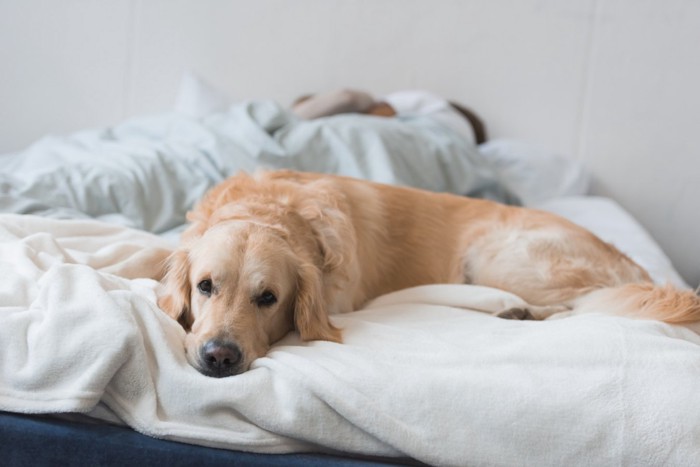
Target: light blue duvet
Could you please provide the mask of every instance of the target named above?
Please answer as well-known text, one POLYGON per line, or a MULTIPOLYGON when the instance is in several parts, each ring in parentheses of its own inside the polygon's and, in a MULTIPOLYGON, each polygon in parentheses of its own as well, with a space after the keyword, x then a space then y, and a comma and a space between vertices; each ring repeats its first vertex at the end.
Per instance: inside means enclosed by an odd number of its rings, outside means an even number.
POLYGON ((66 136, 44 138, 22 152, 0 157, 0 211, 38 214, 55 217, 91 217, 161 234, 185 223, 185 214, 209 188, 240 170, 251 171, 261 168, 283 168, 348 175, 386 183, 406 185, 437 191, 503 197, 492 171, 475 146, 465 141, 450 129, 427 117, 386 118, 349 114, 308 121, 298 119, 273 101, 250 101, 232 106, 228 110, 197 119, 174 113, 134 119, 111 128, 85 131, 66 136))

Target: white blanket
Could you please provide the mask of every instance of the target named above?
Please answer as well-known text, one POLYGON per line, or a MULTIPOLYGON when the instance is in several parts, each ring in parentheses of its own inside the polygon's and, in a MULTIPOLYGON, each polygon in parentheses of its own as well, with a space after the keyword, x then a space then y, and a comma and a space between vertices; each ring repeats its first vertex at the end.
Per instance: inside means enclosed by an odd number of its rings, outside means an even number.
POLYGON ((519 304, 521 299, 498 290, 472 286, 438 285, 411 289, 380 297, 364 310, 333 318, 344 331, 345 344, 322 342, 301 343, 292 333, 243 375, 221 379, 205 378, 185 361, 182 328, 156 308, 155 281, 144 278, 126 279, 112 273, 134 277, 141 266, 148 275, 169 245, 156 236, 90 221, 63 221, 27 216, 1 215, 0 228, 0 409, 21 412, 83 412, 104 417, 103 404, 136 430, 153 436, 218 447, 270 453, 321 449, 390 456, 408 456, 433 465, 690 465, 700 457, 700 337, 686 328, 596 314, 543 322, 504 321, 483 313, 519 304))

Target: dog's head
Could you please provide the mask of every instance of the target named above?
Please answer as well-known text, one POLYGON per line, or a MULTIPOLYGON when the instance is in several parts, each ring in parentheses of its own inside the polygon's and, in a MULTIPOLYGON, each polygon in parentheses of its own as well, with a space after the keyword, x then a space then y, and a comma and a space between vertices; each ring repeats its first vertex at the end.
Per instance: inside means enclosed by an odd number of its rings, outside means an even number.
POLYGON ((194 223, 189 234, 183 235, 183 245, 168 258, 167 271, 158 303, 160 307, 187 329, 186 350, 188 361, 203 374, 216 377, 230 376, 246 371, 253 360, 264 355, 272 344, 294 329, 298 330, 302 340, 326 340, 340 342, 342 333, 329 322, 324 295, 324 274, 332 250, 319 239, 319 232, 311 228, 309 222, 300 215, 287 215, 282 222, 226 216, 205 228, 194 223))

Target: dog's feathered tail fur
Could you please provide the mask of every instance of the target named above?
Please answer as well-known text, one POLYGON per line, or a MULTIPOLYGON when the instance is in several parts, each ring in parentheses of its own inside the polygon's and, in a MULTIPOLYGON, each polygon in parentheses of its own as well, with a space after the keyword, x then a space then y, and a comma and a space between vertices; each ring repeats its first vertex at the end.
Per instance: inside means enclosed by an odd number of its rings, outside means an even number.
POLYGON ((670 324, 687 324, 700 321, 700 298, 694 291, 679 289, 669 284, 665 285, 657 285, 650 283, 635 283, 597 290, 577 299, 574 308, 575 313, 593 312, 603 310, 608 310, 616 315, 663 321, 670 324))

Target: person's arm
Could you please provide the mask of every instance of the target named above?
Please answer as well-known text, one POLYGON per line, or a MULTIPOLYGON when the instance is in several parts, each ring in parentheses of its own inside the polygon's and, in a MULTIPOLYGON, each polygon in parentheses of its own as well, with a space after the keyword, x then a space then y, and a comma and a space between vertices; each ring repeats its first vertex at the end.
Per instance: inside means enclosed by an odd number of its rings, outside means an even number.
POLYGON ((304 119, 313 119, 343 113, 369 113, 378 104, 371 95, 365 92, 352 90, 343 89, 324 93, 302 97, 296 100, 291 109, 296 115, 304 119))

